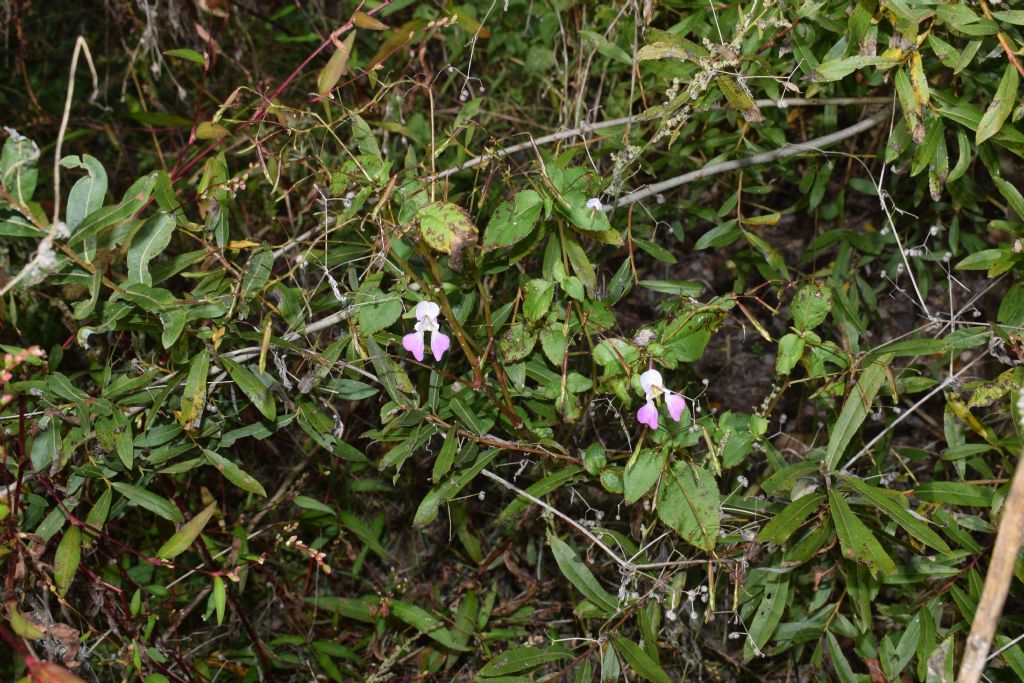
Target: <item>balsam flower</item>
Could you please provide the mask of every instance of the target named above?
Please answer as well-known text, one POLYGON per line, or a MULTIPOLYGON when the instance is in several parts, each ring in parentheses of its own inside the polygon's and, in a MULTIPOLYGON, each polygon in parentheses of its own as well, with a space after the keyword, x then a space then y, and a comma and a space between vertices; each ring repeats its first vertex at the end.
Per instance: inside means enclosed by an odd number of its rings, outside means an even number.
POLYGON ((664 395, 667 408, 672 419, 676 422, 680 421, 682 413, 685 408, 685 399, 680 395, 665 388, 661 374, 657 370, 649 369, 641 375, 640 380, 641 387, 645 393, 646 402, 644 406, 640 408, 637 414, 638 421, 654 430, 658 429, 659 425, 658 418, 658 411, 655 401, 658 397, 664 395))
POLYGON ((425 333, 430 332, 430 344, 435 360, 440 361, 443 355, 450 348, 450 338, 439 331, 438 317, 440 313, 440 307, 432 301, 420 301, 415 308, 415 315, 417 322, 413 332, 403 336, 403 347, 413 355, 417 361, 422 361, 424 357, 425 341, 425 333))

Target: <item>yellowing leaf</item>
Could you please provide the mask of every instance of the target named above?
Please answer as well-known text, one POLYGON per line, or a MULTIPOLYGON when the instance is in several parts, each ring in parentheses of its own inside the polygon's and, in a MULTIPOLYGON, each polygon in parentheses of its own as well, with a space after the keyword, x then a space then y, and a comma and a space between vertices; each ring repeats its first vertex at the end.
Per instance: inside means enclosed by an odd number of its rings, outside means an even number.
POLYGON ((418 214, 421 234, 425 243, 434 250, 450 255, 454 265, 461 263, 461 257, 463 249, 477 244, 478 230, 467 212, 453 203, 437 202, 421 208, 418 214))
POLYGON ((172 559, 186 550, 200 534, 217 508, 215 501, 209 505, 185 524, 163 544, 157 552, 155 556, 164 559, 172 559))
POLYGON ((379 31, 388 30, 388 26, 371 15, 361 11, 357 11, 352 17, 352 22, 356 27, 370 30, 379 31))
POLYGON ((229 135, 230 131, 221 124, 210 121, 205 121, 197 124, 195 133, 196 139, 203 140, 216 139, 229 135))
POLYGON ((347 66, 356 32, 353 30, 330 58, 328 62, 319 73, 317 79, 317 91, 320 96, 325 96, 333 89, 347 70, 347 66))

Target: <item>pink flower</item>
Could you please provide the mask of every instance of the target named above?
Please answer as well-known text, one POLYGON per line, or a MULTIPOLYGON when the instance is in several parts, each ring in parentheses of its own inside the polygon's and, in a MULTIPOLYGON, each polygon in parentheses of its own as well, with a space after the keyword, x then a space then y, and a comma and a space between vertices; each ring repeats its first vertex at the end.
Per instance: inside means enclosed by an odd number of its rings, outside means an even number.
POLYGON ((641 374, 640 383, 645 394, 646 402, 639 410, 637 414, 638 421, 654 430, 659 429, 658 410, 655 403, 655 399, 663 395, 671 418, 676 422, 680 421, 683 412, 686 406, 684 397, 665 388, 661 374, 657 370, 651 369, 641 374))
POLYGON ((439 331, 438 317, 440 313, 440 307, 436 303, 429 301, 420 301, 415 308, 415 314, 417 321, 414 332, 408 334, 403 337, 403 347, 408 351, 419 361, 423 361, 425 346, 425 333, 430 332, 430 345, 435 360, 440 361, 443 355, 450 347, 450 338, 439 331))

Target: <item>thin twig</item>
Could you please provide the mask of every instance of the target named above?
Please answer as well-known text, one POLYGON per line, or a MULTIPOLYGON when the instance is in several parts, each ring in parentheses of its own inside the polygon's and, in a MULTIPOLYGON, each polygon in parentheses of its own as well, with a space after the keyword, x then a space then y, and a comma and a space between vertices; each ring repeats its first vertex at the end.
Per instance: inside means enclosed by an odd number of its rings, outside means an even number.
MULTIPOLYGON (((957 683, 977 683, 981 678, 1014 573, 1015 563, 1024 538, 1024 462, 1018 461, 1015 474, 1005 503, 983 589, 966 643, 957 683)), ((1024 393, 1017 403, 1018 410, 1024 409, 1024 393)))
MULTIPOLYGON (((463 170, 531 148, 534 144, 541 145, 559 141, 579 135, 601 130, 640 122, 644 120, 644 113, 631 116, 611 119, 595 123, 585 124, 575 128, 539 137, 526 142, 509 146, 495 152, 482 155, 428 177, 429 182, 448 177, 463 170)), ((778 108, 824 106, 828 105, 843 106, 856 106, 888 104, 891 100, 886 97, 843 97, 837 98, 808 99, 804 98, 762 99, 756 100, 755 104, 760 108, 780 107, 778 108)), ((726 107, 714 106, 710 110, 720 110, 726 107)))
POLYGON ((516 486, 510 482, 488 470, 484 469, 480 473, 512 491, 538 505, 567 522, 600 548, 621 567, 628 571, 633 571, 680 566, 695 566, 707 564, 707 560, 687 560, 652 563, 636 564, 621 557, 617 554, 594 534, 576 521, 552 506, 516 486))
POLYGON ((76 40, 72 57, 68 84, 62 118, 58 133, 55 147, 53 172, 54 176, 54 195, 53 224, 57 224, 59 219, 61 199, 60 184, 60 165, 62 146, 68 123, 73 99, 75 79, 79 54, 83 51, 93 79, 93 91, 90 97, 91 102, 98 96, 98 76, 87 44, 83 36, 79 35, 76 40))
MULTIPOLYGON (((1016 56, 1015 52, 1010 44, 1008 39, 1002 31, 997 31, 997 38, 1003 47, 1008 59, 1021 76, 1024 76, 1024 67, 1016 56)), ((995 20, 985 0, 980 0, 980 6, 986 18, 994 22, 995 20)))
POLYGON ((898 424, 916 412, 926 402, 949 386, 974 365, 988 355, 987 351, 971 361, 954 374, 950 375, 931 391, 902 413, 889 425, 873 438, 850 459, 840 471, 849 473, 851 466, 864 455, 870 451, 872 447, 898 424))
POLYGON ((829 147, 873 128, 887 119, 890 109, 886 108, 852 126, 806 142, 789 144, 775 150, 754 155, 740 159, 708 165, 700 169, 641 188, 618 199, 613 206, 608 206, 606 210, 631 204, 656 194, 711 176, 747 167, 769 163, 805 152, 829 147))

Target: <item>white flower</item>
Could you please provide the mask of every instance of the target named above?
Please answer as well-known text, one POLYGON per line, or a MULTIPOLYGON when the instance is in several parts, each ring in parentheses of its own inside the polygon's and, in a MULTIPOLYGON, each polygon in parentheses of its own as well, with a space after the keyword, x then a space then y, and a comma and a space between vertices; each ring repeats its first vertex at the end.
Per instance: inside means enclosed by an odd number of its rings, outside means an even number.
POLYGON ((594 197, 587 200, 586 207, 595 211, 604 211, 604 206, 599 198, 594 197))

